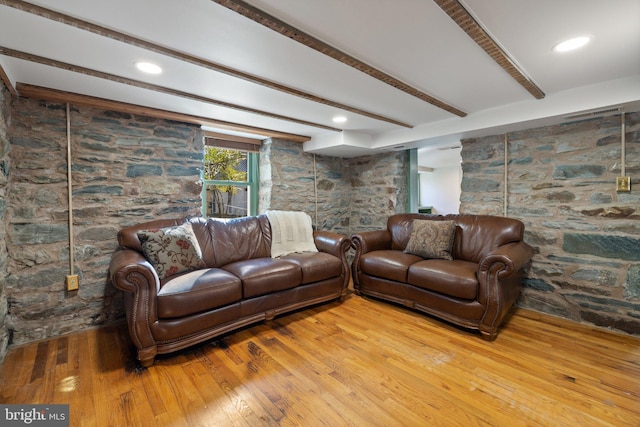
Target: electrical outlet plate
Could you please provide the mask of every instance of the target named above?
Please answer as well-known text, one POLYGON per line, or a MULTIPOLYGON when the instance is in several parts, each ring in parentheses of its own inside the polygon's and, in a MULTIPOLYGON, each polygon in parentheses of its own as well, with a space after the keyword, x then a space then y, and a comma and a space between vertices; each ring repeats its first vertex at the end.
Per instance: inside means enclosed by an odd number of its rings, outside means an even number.
POLYGON ((73 291, 78 290, 79 286, 79 282, 78 275, 70 275, 66 276, 66 282, 67 290, 69 291, 73 291))
POLYGON ((630 176, 624 176, 620 177, 617 177, 617 192, 631 192, 630 187, 631 185, 630 180, 630 176))

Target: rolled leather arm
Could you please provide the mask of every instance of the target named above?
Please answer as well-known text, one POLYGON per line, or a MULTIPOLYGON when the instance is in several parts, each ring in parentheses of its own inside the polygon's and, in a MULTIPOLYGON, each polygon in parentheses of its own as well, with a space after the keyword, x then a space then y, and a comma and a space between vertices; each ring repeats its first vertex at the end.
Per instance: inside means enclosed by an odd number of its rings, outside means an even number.
POLYGON ((367 231, 352 235, 351 239, 352 245, 355 250, 355 255, 351 266, 352 270, 351 274, 354 282, 354 288, 358 294, 360 287, 360 260, 362 255, 372 251, 379 250, 391 249, 391 233, 387 230, 375 230, 373 231, 367 231))
POLYGON ((316 247, 319 251, 331 254, 339 258, 344 258, 346 251, 351 247, 351 243, 349 238, 341 234, 327 231, 314 231, 314 239, 316 247))
POLYGON ((492 340, 496 337, 498 328, 507 313, 516 300, 520 292, 525 269, 533 255, 533 248, 523 241, 504 244, 485 257, 479 264, 478 275, 479 286, 478 301, 486 307, 478 326, 485 339, 492 340))
POLYGON ((351 240, 346 236, 337 233, 326 231, 314 231, 314 240, 317 248, 320 252, 324 252, 338 257, 342 263, 343 279, 342 289, 343 287, 342 296, 346 295, 351 274, 347 258, 346 253, 351 247, 351 240))
POLYGON ((499 247, 483 258, 479 265, 478 274, 485 274, 490 271, 495 264, 501 264, 504 266, 497 272, 498 278, 507 277, 518 272, 529 263, 533 255, 533 248, 525 242, 520 241, 506 244, 499 247))
POLYGON ((391 236, 389 230, 377 230, 373 231, 367 231, 352 235, 352 242, 357 254, 356 256, 377 250, 391 249, 391 236))
POLYGON ((159 280, 157 274, 152 266, 141 253, 133 250, 122 250, 113 254, 109 269, 113 284, 121 290, 134 293, 139 292, 141 287, 147 288, 154 297, 159 286, 159 280))
POLYGON ((110 274, 114 286, 126 292, 124 300, 130 335, 138 350, 138 359, 144 363, 152 362, 157 350, 155 340, 151 332, 150 325, 157 321, 157 311, 156 307, 157 293, 159 289, 159 279, 154 269, 141 253, 134 250, 122 250, 113 254, 110 266, 110 274))

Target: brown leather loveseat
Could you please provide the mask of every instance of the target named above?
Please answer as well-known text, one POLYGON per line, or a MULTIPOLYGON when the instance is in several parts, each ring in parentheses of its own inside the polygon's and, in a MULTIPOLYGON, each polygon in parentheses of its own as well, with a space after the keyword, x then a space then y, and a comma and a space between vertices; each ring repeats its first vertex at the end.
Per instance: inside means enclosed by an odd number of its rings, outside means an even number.
POLYGON ((317 252, 293 253, 275 258, 271 258, 272 228, 267 216, 263 215, 227 220, 197 218, 153 221, 122 229, 117 235, 121 250, 114 253, 110 266, 110 274, 114 285, 125 292, 125 307, 130 336, 137 349, 137 356, 143 366, 152 366, 156 355, 175 351, 256 322, 273 319, 276 315, 330 300, 341 299, 346 295, 350 274, 346 253, 352 244, 348 237, 325 231, 309 231, 309 238, 316 244, 317 252), (150 255, 144 246, 147 237, 163 233, 163 238, 177 230, 183 232, 185 227, 190 231, 174 241, 178 245, 172 249, 163 239, 159 247, 174 265, 169 268, 165 265, 153 265, 145 255, 150 255), (200 248, 199 258, 182 252, 192 246, 200 248), (176 266, 188 265, 185 271, 176 271, 176 266), (197 244, 191 245, 189 236, 195 236, 197 244))
POLYGON ((524 273, 533 255, 533 248, 523 241, 524 224, 516 219, 483 215, 448 215, 444 216, 413 214, 398 214, 388 218, 387 229, 363 232, 352 236, 352 243, 356 250, 352 271, 356 293, 395 302, 427 313, 461 326, 481 331, 483 339, 491 340, 496 339, 498 328, 520 293, 524 273))

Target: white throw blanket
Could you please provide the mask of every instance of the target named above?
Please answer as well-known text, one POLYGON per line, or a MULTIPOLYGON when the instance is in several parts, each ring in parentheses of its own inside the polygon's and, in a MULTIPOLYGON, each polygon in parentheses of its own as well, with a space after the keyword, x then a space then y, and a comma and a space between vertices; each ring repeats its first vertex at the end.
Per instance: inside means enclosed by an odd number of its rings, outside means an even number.
POLYGON ((314 242, 311 217, 307 214, 303 212, 289 211, 279 211, 273 210, 265 213, 270 223, 272 235, 271 254, 272 258, 298 252, 318 252, 314 242))

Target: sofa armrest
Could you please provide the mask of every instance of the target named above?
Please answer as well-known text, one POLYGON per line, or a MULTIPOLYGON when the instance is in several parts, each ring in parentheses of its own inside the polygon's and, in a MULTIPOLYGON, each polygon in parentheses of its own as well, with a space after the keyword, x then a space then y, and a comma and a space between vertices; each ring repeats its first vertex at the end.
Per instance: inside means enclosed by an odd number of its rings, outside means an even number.
POLYGON ((112 257, 109 269, 112 282, 116 288, 125 291, 124 300, 130 335, 140 353, 146 351, 143 349, 152 349, 151 359, 155 354, 155 341, 150 331, 150 325, 157 321, 157 296, 160 286, 159 280, 155 270, 142 254, 134 250, 124 250, 116 251, 112 257))
POLYGON ((115 286, 121 290, 134 293, 139 292, 141 287, 148 287, 152 288, 153 294, 159 287, 159 280, 157 274, 151 265, 142 254, 134 250, 120 250, 113 254, 109 267, 110 275, 115 286))
POLYGON ((525 270, 529 265, 534 252, 531 246, 521 241, 506 244, 497 248, 480 261, 477 275, 479 283, 478 301, 485 306, 485 311, 479 325, 480 330, 486 338, 491 340, 495 338, 498 327, 520 294, 525 270))
POLYGON ((319 251, 331 254, 339 258, 343 258, 347 250, 350 248, 351 244, 350 239, 346 236, 337 233, 326 231, 314 231, 314 241, 316 246, 319 251))
POLYGON ((484 274, 487 272, 492 271, 496 264, 503 265, 497 272, 498 278, 508 277, 519 272, 524 267, 529 263, 533 255, 533 248, 525 242, 521 241, 519 242, 514 242, 503 245, 497 248, 481 260, 479 264, 478 274, 484 274))
POLYGON ((386 250, 391 249, 391 233, 387 230, 376 230, 374 231, 367 231, 352 235, 351 239, 353 246, 360 255, 377 250, 386 250))
POLYGON ((342 275, 344 279, 342 285, 342 293, 343 297, 346 296, 348 286, 351 276, 351 272, 346 253, 351 247, 351 240, 345 235, 327 231, 314 231, 314 240, 317 248, 320 252, 324 252, 338 257, 342 263, 342 275))
POLYGON ((352 270, 351 274, 353 278, 355 292, 359 294, 360 286, 360 259, 363 254, 377 250, 386 250, 391 249, 391 233, 387 230, 375 230, 373 231, 366 231, 352 235, 351 240, 352 246, 355 250, 355 255, 352 264, 352 270))

